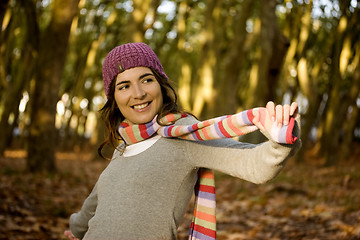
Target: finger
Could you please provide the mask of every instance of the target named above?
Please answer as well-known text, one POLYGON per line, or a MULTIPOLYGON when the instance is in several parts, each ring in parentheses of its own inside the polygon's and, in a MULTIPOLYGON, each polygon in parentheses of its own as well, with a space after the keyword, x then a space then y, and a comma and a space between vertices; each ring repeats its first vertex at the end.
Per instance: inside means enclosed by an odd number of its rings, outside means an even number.
POLYGON ((67 231, 64 231, 64 235, 69 238, 71 237, 69 237, 71 232, 69 230, 65 230, 67 231))
POLYGON ((283 107, 283 123, 284 125, 288 125, 290 116, 290 106, 289 104, 285 104, 283 107))
POLYGON ((266 110, 267 109, 270 116, 273 122, 275 121, 275 106, 274 102, 270 101, 269 101, 266 106, 266 110))
POLYGON ((70 239, 71 240, 76 240, 77 239, 72 233, 70 230, 66 230, 65 232, 64 230, 64 235, 70 239))
POLYGON ((297 102, 293 102, 290 107, 290 116, 296 117, 298 113, 298 104, 297 102))
POLYGON ((275 111, 276 109, 276 119, 278 127, 281 127, 283 122, 283 109, 282 105, 277 105, 275 111))
POLYGON ((259 128, 260 130, 264 130, 263 126, 262 125, 260 122, 260 113, 258 111, 254 111, 253 113, 254 115, 253 124, 259 128))

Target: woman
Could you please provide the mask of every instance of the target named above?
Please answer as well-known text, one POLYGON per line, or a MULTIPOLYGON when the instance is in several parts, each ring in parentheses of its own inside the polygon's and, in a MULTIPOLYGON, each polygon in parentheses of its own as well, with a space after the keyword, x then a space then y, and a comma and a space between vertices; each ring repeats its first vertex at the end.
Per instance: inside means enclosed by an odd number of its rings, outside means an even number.
MULTIPOLYGON (((219 118, 199 123, 196 119, 181 111, 176 102, 176 93, 170 85, 162 66, 154 52, 145 43, 129 43, 114 48, 106 57, 103 67, 104 88, 108 99, 101 112, 109 131, 109 136, 99 150, 100 154, 103 146, 109 143, 116 147, 118 138, 124 141, 115 151, 110 163, 100 176, 93 190, 84 203, 81 210, 70 217, 70 230, 64 233, 71 239, 79 238, 86 239, 176 239, 178 226, 184 214, 195 187, 197 182, 199 169, 213 169, 255 183, 263 183, 272 179, 282 168, 287 160, 299 148, 298 129, 293 117, 297 116, 297 104, 275 106, 270 101, 265 108, 257 109, 233 117, 230 124, 240 121, 237 128, 231 127, 237 136, 258 128, 270 139, 266 143, 256 145, 238 142, 231 138, 230 130, 226 130, 225 123, 229 118, 219 118), (284 131, 287 135, 285 139, 291 139, 290 144, 278 143, 280 138, 273 140, 284 131), (241 128, 245 122, 251 125, 241 128), (209 140, 220 137, 225 139, 209 140)), ((206 206, 198 205, 200 209, 192 226, 191 239, 215 239, 215 229, 213 193, 197 193, 197 199, 202 199, 206 206), (203 219, 208 222, 203 224, 203 219)), ((200 172, 202 180, 213 181, 211 173, 200 172)))

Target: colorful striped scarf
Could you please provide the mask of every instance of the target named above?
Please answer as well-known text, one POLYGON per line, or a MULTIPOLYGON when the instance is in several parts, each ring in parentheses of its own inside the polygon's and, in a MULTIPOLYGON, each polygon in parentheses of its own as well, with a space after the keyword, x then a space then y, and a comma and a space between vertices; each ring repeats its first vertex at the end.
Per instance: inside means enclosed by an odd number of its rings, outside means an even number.
MULTIPOLYGON (((259 120, 263 131, 267 132, 274 141, 285 144, 293 144, 297 138, 291 134, 296 120, 291 116, 288 126, 277 127, 277 123, 272 121, 266 109, 267 108, 255 108, 232 115, 224 116, 215 118, 189 125, 181 125, 175 126, 174 124, 179 118, 189 117, 185 114, 169 114, 159 120, 162 125, 158 124, 156 116, 150 123, 135 125, 130 125, 126 120, 121 123, 119 127, 119 133, 127 144, 133 144, 144 140, 152 136, 157 133, 161 136, 169 138, 180 138, 195 141, 200 141, 227 138, 231 138, 243 135, 258 129, 253 123, 256 114, 260 114, 259 120)), ((216 205, 214 176, 212 170, 200 168, 198 172, 198 180, 195 187, 195 199, 194 210, 189 237, 190 240, 205 239, 209 240, 216 239, 216 226, 215 209, 216 205)))

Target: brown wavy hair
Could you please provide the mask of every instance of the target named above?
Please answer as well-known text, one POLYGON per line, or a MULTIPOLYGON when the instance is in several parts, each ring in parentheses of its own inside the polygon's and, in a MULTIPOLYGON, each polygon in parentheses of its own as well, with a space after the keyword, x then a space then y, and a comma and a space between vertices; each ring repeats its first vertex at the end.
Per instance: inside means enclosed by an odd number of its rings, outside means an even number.
MULTIPOLYGON (((103 120, 108 131, 108 134, 103 143, 98 147, 98 153, 102 158, 107 159, 102 153, 103 148, 107 145, 109 145, 116 149, 121 141, 124 141, 117 130, 121 122, 125 120, 125 118, 122 114, 117 106, 114 96, 115 91, 116 75, 110 85, 109 93, 107 101, 103 107, 99 111, 101 115, 101 119, 103 120)), ((177 96, 176 92, 170 83, 168 79, 163 77, 155 71, 151 69, 156 79, 160 85, 163 98, 163 104, 159 111, 157 120, 160 125, 162 125, 158 120, 170 113, 183 113, 183 110, 178 106, 177 101, 177 96)))

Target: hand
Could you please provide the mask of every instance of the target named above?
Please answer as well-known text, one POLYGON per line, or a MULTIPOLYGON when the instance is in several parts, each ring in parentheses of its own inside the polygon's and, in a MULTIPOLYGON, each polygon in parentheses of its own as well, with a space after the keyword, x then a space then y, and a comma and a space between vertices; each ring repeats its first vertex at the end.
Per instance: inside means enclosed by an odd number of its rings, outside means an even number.
POLYGON ((80 240, 74 236, 70 230, 66 230, 65 232, 64 230, 64 235, 70 239, 71 240, 80 240))
POLYGON ((270 101, 269 101, 266 106, 266 110, 267 109, 269 114, 273 121, 274 122, 276 121, 279 128, 283 125, 288 125, 289 121, 289 120, 291 116, 295 118, 298 114, 298 104, 295 102, 291 103, 291 105, 287 104, 283 105, 277 105, 275 106, 274 102, 270 101))

